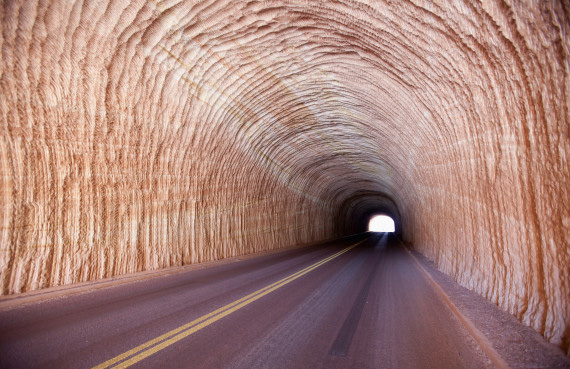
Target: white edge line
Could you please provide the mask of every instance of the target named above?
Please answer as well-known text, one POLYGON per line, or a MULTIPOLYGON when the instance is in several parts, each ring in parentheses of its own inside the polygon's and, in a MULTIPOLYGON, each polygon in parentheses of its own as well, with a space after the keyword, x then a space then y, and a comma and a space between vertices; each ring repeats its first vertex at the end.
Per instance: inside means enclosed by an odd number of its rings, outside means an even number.
POLYGON ((464 315, 460 311, 441 287, 437 283, 409 250, 407 246, 400 240, 401 244, 420 271, 421 271, 428 281, 454 314, 468 331, 479 345, 483 351, 497 368, 502 369, 511 369, 510 367, 498 352, 493 347, 491 343, 483 333, 464 315))

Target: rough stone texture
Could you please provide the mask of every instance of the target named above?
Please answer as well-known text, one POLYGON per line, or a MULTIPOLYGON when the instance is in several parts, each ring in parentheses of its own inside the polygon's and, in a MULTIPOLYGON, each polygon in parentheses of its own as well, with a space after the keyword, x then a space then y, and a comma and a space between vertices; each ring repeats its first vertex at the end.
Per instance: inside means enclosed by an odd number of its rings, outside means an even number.
POLYGON ((336 237, 361 230, 368 215, 381 210, 395 215, 405 239, 463 285, 483 295, 568 351, 570 340, 570 177, 569 173, 570 7, 566 0, 392 1, 82 0, 3 0, 1 4, 0 119, 0 275, 3 294, 215 259, 336 237))

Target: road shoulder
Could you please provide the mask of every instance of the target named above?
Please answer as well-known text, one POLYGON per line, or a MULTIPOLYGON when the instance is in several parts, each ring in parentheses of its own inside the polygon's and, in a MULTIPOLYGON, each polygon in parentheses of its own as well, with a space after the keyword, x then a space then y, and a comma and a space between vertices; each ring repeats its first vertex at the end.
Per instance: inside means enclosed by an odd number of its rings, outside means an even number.
POLYGON ((515 317, 499 308, 494 304, 474 292, 459 285, 448 276, 438 270, 434 263, 421 254, 415 251, 410 251, 413 257, 429 276, 442 290, 452 303, 468 320, 477 330, 483 334, 492 347, 511 369, 528 368, 570 368, 570 359, 566 357, 560 348, 547 342, 539 333, 519 322, 515 317))

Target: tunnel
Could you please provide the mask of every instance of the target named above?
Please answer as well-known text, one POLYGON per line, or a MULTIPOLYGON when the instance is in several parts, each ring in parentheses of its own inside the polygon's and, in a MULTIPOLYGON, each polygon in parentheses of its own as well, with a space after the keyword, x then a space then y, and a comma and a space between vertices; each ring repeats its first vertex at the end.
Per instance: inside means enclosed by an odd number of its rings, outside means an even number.
POLYGON ((397 237, 410 249, 433 262, 438 270, 515 317, 569 354, 570 345, 570 167, 567 160, 570 153, 570 6, 567 1, 451 0, 447 1, 163 0, 4 0, 1 10, 0 113, 0 274, 2 295, 9 296, 44 289, 312 244, 366 232, 371 215, 386 214, 394 219, 397 237))

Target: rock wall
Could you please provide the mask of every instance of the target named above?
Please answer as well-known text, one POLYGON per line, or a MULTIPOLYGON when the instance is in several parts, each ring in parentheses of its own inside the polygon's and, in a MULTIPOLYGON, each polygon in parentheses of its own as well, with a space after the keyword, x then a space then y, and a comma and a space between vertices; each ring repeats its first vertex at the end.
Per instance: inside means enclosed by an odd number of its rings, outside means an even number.
POLYGON ((338 237, 361 229, 361 220, 376 210, 394 213, 401 222, 403 237, 461 284, 482 294, 568 351, 570 342, 570 296, 569 53, 570 7, 567 1, 390 1, 82 0, 3 0, 0 9, 0 269, 1 291, 5 294, 226 257, 338 237))

